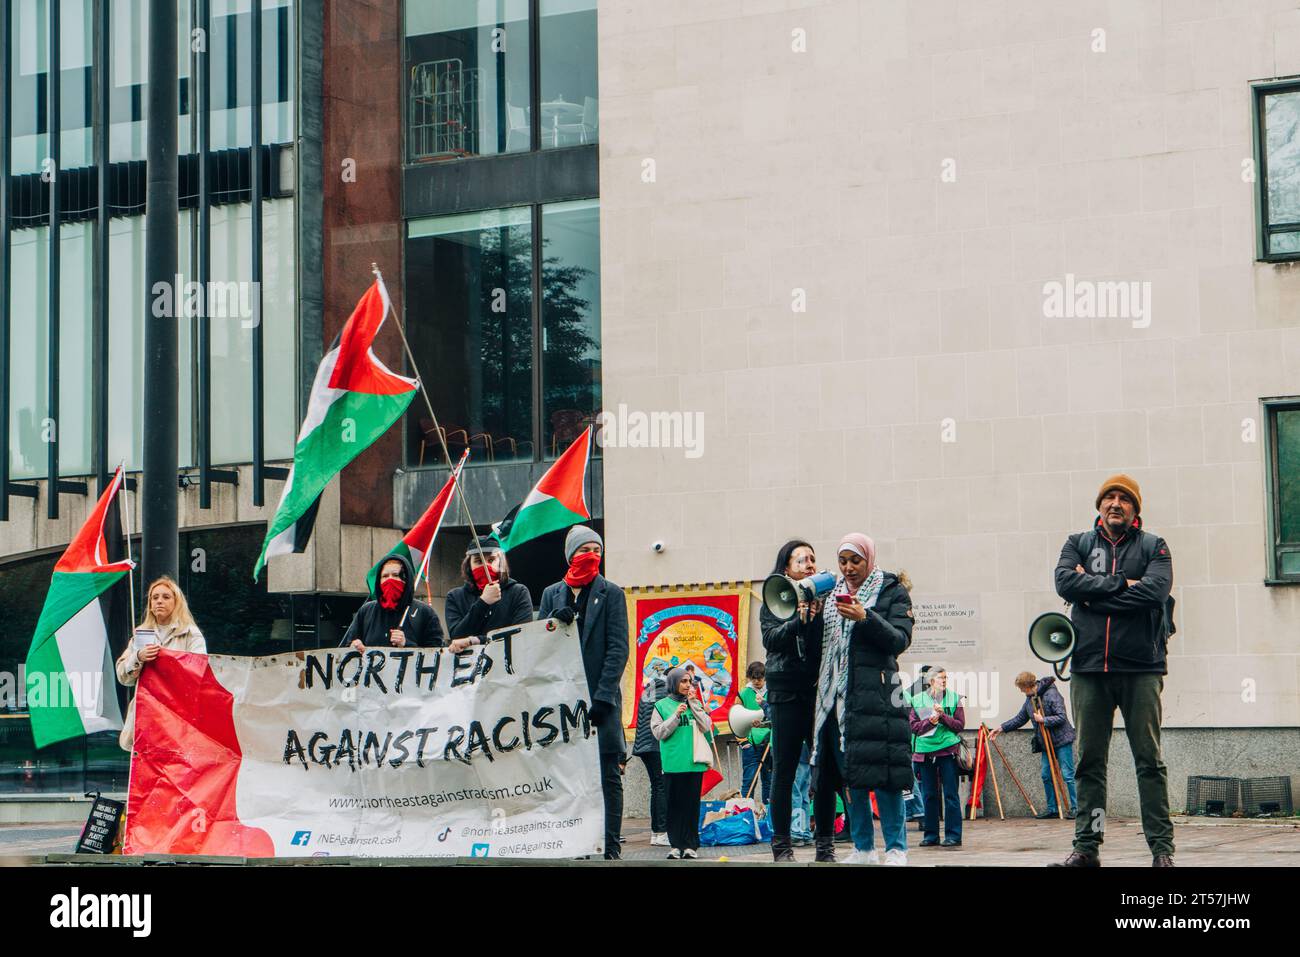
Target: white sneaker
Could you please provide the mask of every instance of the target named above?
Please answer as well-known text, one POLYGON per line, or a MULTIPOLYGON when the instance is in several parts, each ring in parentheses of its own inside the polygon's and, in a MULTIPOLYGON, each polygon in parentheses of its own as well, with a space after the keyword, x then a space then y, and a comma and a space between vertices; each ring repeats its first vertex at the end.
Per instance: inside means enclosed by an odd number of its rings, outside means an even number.
POLYGON ((681 859, 682 855, 681 851, 676 848, 672 848, 667 855, 667 859, 672 860, 676 860, 681 859))
POLYGON ((685 859, 698 859, 698 854, 695 849, 687 848, 682 853, 682 857, 685 859))
POLYGON ((651 846, 668 846, 669 842, 666 832, 653 832, 650 842, 651 846))
POLYGON ((853 865, 876 865, 880 864, 879 851, 874 850, 868 851, 856 850, 844 859, 842 863, 853 865))
POLYGON ((886 852, 884 863, 885 865, 900 866, 907 866, 907 856, 905 851, 896 849, 891 849, 886 852))

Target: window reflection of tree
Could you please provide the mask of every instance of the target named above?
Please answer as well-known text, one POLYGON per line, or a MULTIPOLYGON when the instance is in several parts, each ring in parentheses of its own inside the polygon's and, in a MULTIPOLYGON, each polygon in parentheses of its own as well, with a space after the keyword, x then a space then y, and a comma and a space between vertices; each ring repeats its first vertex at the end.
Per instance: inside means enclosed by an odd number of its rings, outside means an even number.
MULTIPOLYGON (((511 236, 512 228, 502 228, 481 233, 481 280, 480 291, 482 314, 497 318, 491 336, 485 327, 479 351, 482 377, 482 422, 495 439, 508 434, 521 444, 530 440, 532 403, 532 324, 518 314, 525 304, 531 305, 531 261, 527 229, 518 228, 518 235, 511 236), (493 311, 497 288, 506 290, 506 309, 493 311)), ((544 411, 567 406, 592 412, 594 386, 590 356, 599 344, 587 329, 591 301, 578 294, 578 288, 594 271, 584 266, 564 263, 559 256, 542 257, 543 318, 546 332, 544 362, 545 390, 544 411)))

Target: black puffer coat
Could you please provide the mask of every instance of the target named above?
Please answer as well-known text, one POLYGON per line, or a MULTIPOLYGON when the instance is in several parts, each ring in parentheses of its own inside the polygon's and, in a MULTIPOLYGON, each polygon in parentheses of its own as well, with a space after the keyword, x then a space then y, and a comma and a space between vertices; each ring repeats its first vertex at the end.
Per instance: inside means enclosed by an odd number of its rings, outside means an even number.
MULTIPOLYGON (((882 588, 874 607, 866 610, 866 619, 853 625, 850 634, 849 671, 844 714, 839 716, 844 734, 846 766, 845 782, 849 787, 888 790, 908 790, 914 783, 910 746, 911 731, 896 657, 910 646, 913 622, 910 594, 894 573, 885 572, 882 588)), ((822 654, 834 653, 827 646, 822 654)), ((822 754, 819 761, 830 757, 822 754)))

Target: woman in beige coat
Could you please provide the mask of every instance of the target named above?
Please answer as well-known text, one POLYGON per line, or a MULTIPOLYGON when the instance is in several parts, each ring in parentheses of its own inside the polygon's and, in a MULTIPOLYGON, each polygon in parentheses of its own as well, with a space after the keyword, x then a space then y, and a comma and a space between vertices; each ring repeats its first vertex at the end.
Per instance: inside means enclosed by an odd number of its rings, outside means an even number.
MULTIPOLYGON (((119 681, 126 686, 135 686, 145 666, 156 659, 161 649, 207 654, 205 639, 193 619, 183 592, 169 576, 162 576, 149 585, 146 602, 146 614, 139 628, 154 630, 157 642, 137 649, 133 639, 116 663, 116 671, 119 681)), ((119 739, 120 746, 128 752, 132 750, 134 736, 135 700, 133 695, 119 739)))

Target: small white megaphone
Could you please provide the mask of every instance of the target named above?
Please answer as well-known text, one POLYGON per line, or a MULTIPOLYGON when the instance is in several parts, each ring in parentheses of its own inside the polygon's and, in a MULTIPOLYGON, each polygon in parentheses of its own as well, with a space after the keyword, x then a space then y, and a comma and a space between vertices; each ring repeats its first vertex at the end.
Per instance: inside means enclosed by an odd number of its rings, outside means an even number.
POLYGON ((728 712, 728 724, 733 734, 740 738, 747 738, 755 725, 765 720, 765 716, 762 710, 752 710, 745 707, 741 704, 735 704, 728 712))

